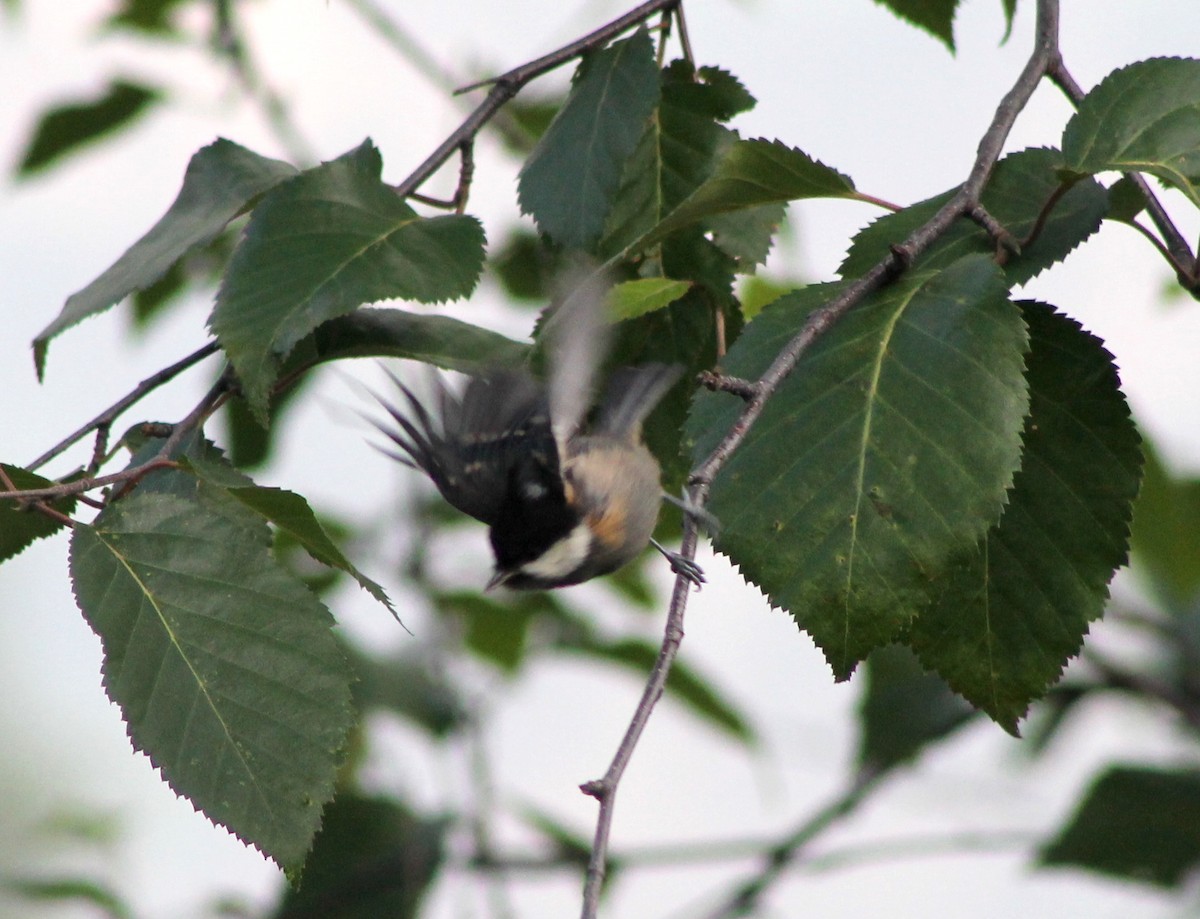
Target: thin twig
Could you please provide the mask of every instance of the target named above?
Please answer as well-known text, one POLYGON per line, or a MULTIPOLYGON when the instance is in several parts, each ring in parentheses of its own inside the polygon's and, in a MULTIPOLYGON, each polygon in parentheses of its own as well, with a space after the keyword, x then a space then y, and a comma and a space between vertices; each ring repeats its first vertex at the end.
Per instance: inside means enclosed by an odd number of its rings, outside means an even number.
MULTIPOLYGON (((691 473, 688 494, 693 505, 703 509, 712 480, 743 441, 766 404, 811 344, 854 306, 898 276, 959 219, 979 209, 982 191, 996 164, 1012 126, 1058 54, 1058 0, 1039 0, 1035 47, 1020 75, 999 103, 991 123, 981 139, 969 175, 956 194, 933 217, 892 250, 888 256, 842 290, 835 298, 811 315, 805 325, 781 351, 756 383, 756 389, 723 439, 691 473)), ((601 803, 585 887, 582 916, 586 919, 596 917, 601 887, 606 871, 606 856, 616 793, 620 778, 660 695, 683 634, 684 614, 689 594, 687 579, 677 576, 660 653, 626 733, 605 776, 581 787, 601 803)), ((691 516, 686 516, 681 554, 687 560, 695 559, 696 525, 691 516)), ((834 807, 819 824, 819 828, 844 814, 848 808, 834 807)), ((854 796, 865 794, 865 789, 850 792, 854 796)))
POLYGON ((118 417, 148 394, 192 366, 220 350, 217 342, 210 342, 184 358, 146 378, 125 396, 31 462, 26 468, 33 471, 58 456, 93 431, 109 428, 118 417))
POLYGON ((471 140, 487 122, 530 81, 558 67, 603 44, 661 11, 676 8, 681 0, 649 0, 629 12, 587 35, 557 50, 493 78, 461 88, 459 93, 489 85, 493 86, 485 99, 471 112, 459 127, 404 180, 394 188, 401 197, 407 197, 427 180, 467 141, 471 140))

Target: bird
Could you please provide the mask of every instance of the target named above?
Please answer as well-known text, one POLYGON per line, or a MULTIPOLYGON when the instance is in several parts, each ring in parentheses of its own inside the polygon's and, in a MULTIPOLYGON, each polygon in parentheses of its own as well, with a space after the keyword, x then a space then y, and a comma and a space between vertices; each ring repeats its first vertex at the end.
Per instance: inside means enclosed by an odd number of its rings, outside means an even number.
POLYGON ((495 566, 486 589, 545 590, 573 585, 618 570, 652 544, 670 560, 673 570, 699 586, 704 572, 693 562, 665 549, 652 538, 663 496, 660 465, 642 440, 642 423, 684 371, 678 364, 652 363, 618 369, 610 375, 604 394, 593 410, 593 383, 606 352, 610 328, 604 319, 602 297, 594 282, 583 284, 550 315, 541 332, 547 343, 548 380, 542 381, 523 368, 485 368, 470 376, 461 392, 455 392, 442 377, 435 378, 431 405, 426 405, 395 374, 388 374, 403 397, 403 405, 379 399, 393 422, 378 425, 397 449, 384 449, 394 459, 427 475, 449 505, 487 525, 495 566))

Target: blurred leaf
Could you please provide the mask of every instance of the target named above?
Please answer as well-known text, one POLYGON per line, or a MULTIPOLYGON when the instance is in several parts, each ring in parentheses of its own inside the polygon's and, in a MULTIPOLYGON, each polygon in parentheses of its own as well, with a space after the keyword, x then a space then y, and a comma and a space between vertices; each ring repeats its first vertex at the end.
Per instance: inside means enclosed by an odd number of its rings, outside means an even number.
POLYGON ((220 139, 195 154, 190 160, 180 192, 164 216, 110 267, 88 285, 68 298, 60 315, 34 339, 34 356, 39 378, 42 374, 49 340, 65 329, 94 314, 107 309, 135 291, 145 289, 163 277, 176 262, 194 248, 208 244, 218 237, 228 223, 259 195, 295 172, 294 168, 283 162, 262 157, 227 140, 220 139))
POLYGON ((179 31, 174 20, 174 15, 179 8, 187 4, 190 0, 121 0, 119 9, 107 19, 106 26, 116 29, 126 29, 151 36, 164 37, 179 35, 179 31))
MULTIPOLYGON (((18 554, 38 539, 51 535, 62 528, 63 524, 31 508, 22 508, 15 500, 0 500, 0 562, 4 562, 18 554)), ((57 483, 25 469, 1 462, 0 466, 19 491, 52 487, 57 483)), ((75 498, 65 498, 50 502, 49 506, 68 516, 75 510, 75 498)), ((7 490, 0 482, 0 492, 7 490)))
POLYGON ((342 791, 325 810, 323 825, 316 838, 299 887, 288 889, 273 917, 283 919, 417 919, 420 904, 441 866, 447 821, 420 819, 396 801, 342 791))
POLYGON ((7 890, 27 900, 48 904, 64 905, 73 902, 82 903, 94 908, 111 919, 133 919, 134 913, 128 904, 107 884, 82 877, 61 876, 49 878, 7 878, 0 881, 0 890, 7 890))
POLYGON ((1184 193, 1195 206, 1200 206, 1200 104, 1200 59, 1159 58, 1141 61, 1112 72, 1085 96, 1065 128, 1063 137, 1064 169, 1077 176, 1109 171, 1150 173, 1184 193))
POLYGON ((659 99, 659 83, 653 43, 644 28, 635 34, 583 59, 566 102, 544 134, 520 172, 518 196, 522 212, 532 215, 541 231, 567 249, 587 249, 599 238, 619 185, 625 161, 632 154, 659 99))
MULTIPOLYGON (((722 696, 713 684, 677 658, 672 666, 665 688, 665 693, 709 725, 727 733, 744 745, 751 746, 757 744, 757 736, 748 718, 728 699, 722 696)), ((639 678, 645 678, 654 666, 659 653, 659 645, 636 638, 606 639, 587 629, 556 645, 562 650, 613 663, 632 669, 639 678)))
MULTIPOLYGON (((1019 241, 1031 233, 1047 203, 1059 189, 1062 155, 1056 150, 1036 148, 1011 154, 999 162, 982 195, 983 206, 1019 241)), ((1105 190, 1090 178, 1076 183, 1058 202, 1049 215, 1036 240, 1024 247, 1020 255, 1010 256, 1003 267, 1010 284, 1022 284, 1059 261, 1097 230, 1108 208, 1105 190)), ((882 217, 857 234, 838 272, 844 277, 859 277, 889 253, 889 247, 899 243, 931 218, 958 190, 952 190, 882 217)), ((945 267, 969 253, 994 255, 996 244, 980 226, 962 217, 915 262, 917 268, 945 267)))
POLYGON ((1200 862, 1200 771, 1192 769, 1167 770, 1136 766, 1111 766, 1093 783, 1067 825, 1040 851, 1039 865, 1081 867, 1108 875, 1168 887, 1180 886, 1200 862))
POLYGON ((254 416, 244 399, 235 396, 226 403, 221 417, 225 427, 225 438, 231 463, 239 469, 253 469, 267 462, 274 448, 279 421, 290 408, 298 403, 311 376, 300 374, 293 384, 275 394, 269 409, 269 426, 264 428, 254 416))
MULTIPOLYGON (((925 31, 940 41, 953 53, 955 49, 953 30, 953 21, 959 0, 875 0, 875 2, 890 9, 895 15, 925 31)), ((1011 14, 1007 15, 1011 24, 1011 14)))
POLYGON ((491 256, 491 266, 509 297, 520 300, 551 300, 555 278, 561 277, 564 266, 562 255, 544 244, 537 235, 518 228, 509 233, 497 252, 491 256))
POLYGON ((382 659, 354 652, 353 663, 358 679, 353 688, 356 702, 360 710, 382 709, 401 716, 422 727, 435 737, 444 738, 465 726, 469 719, 467 708, 456 688, 446 677, 431 670, 423 654, 410 654, 382 659))
POLYGON ((559 601, 547 592, 509 593, 503 601, 471 591, 436 593, 432 598, 439 612, 459 617, 465 628, 465 643, 467 648, 479 657, 492 663, 509 676, 516 675, 524 661, 531 622, 541 616, 555 616, 560 606, 559 601))
POLYGON ((1200 592, 1200 479, 1176 479, 1164 466, 1151 443, 1144 441, 1142 447, 1145 462, 1141 490, 1135 506, 1131 542, 1135 560, 1149 577, 1147 585, 1171 610, 1179 610, 1194 600, 1200 592))
POLYGON ((260 518, 211 486, 199 489, 194 500, 142 489, 110 506, 90 525, 75 528, 70 553, 71 578, 80 608, 103 644, 105 690, 120 707, 135 747, 146 753, 176 792, 185 796, 205 814, 294 873, 303 862, 320 821, 321 807, 333 795, 333 780, 352 717, 347 666, 331 630, 333 621, 325 607, 271 559, 269 530, 260 518))
POLYGON ((974 710, 952 691, 940 677, 926 672, 910 649, 899 645, 889 645, 873 650, 866 662, 866 680, 858 711, 860 735, 857 757, 859 768, 869 774, 885 771, 912 760, 928 745, 942 739, 966 723, 974 714, 974 710))
POLYGON ((786 294, 804 286, 800 283, 768 279, 754 274, 743 279, 739 295, 742 313, 746 321, 751 321, 768 305, 786 294))
POLYGON ((365 303, 391 298, 436 302, 466 296, 474 287, 483 261, 483 230, 476 219, 461 215, 421 218, 380 179, 382 161, 376 148, 368 141, 340 158, 306 171, 272 190, 255 209, 231 261, 209 323, 238 374, 244 395, 256 416, 265 423, 269 391, 281 363, 297 343, 325 321, 345 315, 365 303))
POLYGON ((124 127, 142 114, 151 105, 161 100, 162 94, 159 89, 123 79, 115 79, 109 85, 104 95, 92 101, 63 103, 45 112, 27 145, 17 169, 18 176, 25 177, 45 169, 58 160, 124 127))
MULTIPOLYGON (((929 602, 952 554, 973 546, 999 516, 1020 457, 1020 435, 1028 397, 1023 375, 1026 332, 1019 310, 1007 299, 1004 280, 990 259, 970 255, 941 272, 908 274, 858 305, 814 342, 768 403, 747 436, 714 481, 709 509, 722 523, 715 545, 778 606, 787 609, 823 650, 837 678, 844 680, 873 648, 890 643, 929 602)), ((726 359, 728 373, 756 380, 810 314, 839 292, 839 284, 812 286, 780 298, 751 322, 726 359)), ((741 411, 741 400, 727 393, 698 393, 686 428, 695 462, 707 456, 741 411)))
POLYGON ((653 277, 626 281, 618 284, 609 290, 606 304, 610 318, 616 321, 634 318, 662 308, 679 299, 691 286, 687 281, 676 281, 666 278, 653 277))
POLYGON ((975 551, 964 553, 940 580, 938 601, 914 622, 909 640, 926 667, 936 670, 955 689, 1013 735, 1030 702, 1058 680, 1068 659, 1079 651, 1090 622, 1102 614, 1112 573, 1126 561, 1131 508, 1138 489, 1140 461, 1139 443, 1110 353, 1076 322, 1044 304, 1024 300, 1020 305, 1031 336, 1026 375, 1030 389, 1030 406, 1024 434, 1024 454, 1002 517, 975 551))
POLYGON ((591 854, 592 840, 589 836, 575 831, 544 811, 531 804, 524 804, 519 811, 519 815, 526 824, 548 839, 554 846, 557 855, 563 860, 576 863, 585 870, 591 854))

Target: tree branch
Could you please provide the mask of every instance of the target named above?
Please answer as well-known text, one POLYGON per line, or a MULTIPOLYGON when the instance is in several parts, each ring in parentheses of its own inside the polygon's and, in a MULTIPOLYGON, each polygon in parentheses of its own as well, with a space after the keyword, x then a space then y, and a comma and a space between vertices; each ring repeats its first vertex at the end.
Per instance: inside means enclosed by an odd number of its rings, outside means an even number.
MULTIPOLYGON (((814 312, 754 385, 739 416, 711 454, 695 467, 689 481, 689 498, 694 506, 703 509, 711 482, 744 440, 766 404, 812 344, 851 309, 901 274, 961 217, 982 214, 981 196, 1014 122, 1054 62, 1060 59, 1058 46, 1059 0, 1038 0, 1035 46, 1023 70, 1003 98, 980 142, 968 177, 957 192, 934 216, 822 308, 814 312)), ((617 786, 658 699, 683 636, 683 620, 689 592, 686 578, 677 577, 660 652, 626 733, 604 778, 584 784, 581 789, 601 802, 586 880, 582 916, 586 919, 595 919, 606 866, 606 856, 617 786)), ((791 848, 796 850, 811 835, 850 810, 871 785, 869 781, 851 791, 848 800, 828 809, 791 848)), ((694 560, 697 538, 696 523, 686 515, 681 553, 686 560, 694 560)), ((762 889, 779 874, 779 869, 767 871, 756 889, 762 889)))
POLYGON ((485 99, 472 111, 458 128, 405 179, 394 188, 401 197, 408 197, 442 166, 465 143, 471 141, 485 124, 530 81, 604 44, 632 27, 645 21, 660 11, 675 9, 682 0, 650 0, 597 30, 540 58, 522 65, 496 77, 460 88, 460 93, 488 85, 492 87, 485 99))

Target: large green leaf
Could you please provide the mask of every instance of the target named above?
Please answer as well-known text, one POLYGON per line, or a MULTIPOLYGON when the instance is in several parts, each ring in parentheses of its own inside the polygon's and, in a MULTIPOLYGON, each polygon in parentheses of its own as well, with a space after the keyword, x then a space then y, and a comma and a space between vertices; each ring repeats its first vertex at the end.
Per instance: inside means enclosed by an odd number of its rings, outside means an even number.
POLYGON ((925 665, 941 674, 951 686, 1013 734, 1030 703, 1058 679, 1068 658, 1078 652, 1090 621, 1101 615, 1113 571, 1126 561, 1132 503, 1137 493, 1141 459, 1138 441, 1110 354, 1075 322, 1041 303, 1020 304, 1031 334, 1027 372, 1031 403, 1025 427, 1022 467, 1015 477, 1003 516, 977 550, 965 553, 953 570, 939 580, 939 600, 914 623, 909 640, 925 665))
POLYGON ((698 221, 721 214, 801 199, 823 197, 855 197, 854 184, 849 178, 805 154, 778 141, 756 140, 736 140, 724 152, 711 175, 658 224, 627 247, 628 252, 642 251, 657 244, 678 230, 698 221))
POLYGON ((209 323, 239 376, 244 395, 257 416, 265 422, 267 401, 281 361, 301 339, 327 320, 350 313, 362 304, 395 297, 435 302, 466 296, 474 287, 483 261, 483 230, 476 219, 461 215, 421 218, 380 179, 382 160, 369 140, 342 157, 309 170, 273 189, 254 210, 242 241, 233 256, 209 323))
MULTIPOLYGON (((0 562, 8 560, 21 552, 36 540, 52 534, 64 525, 60 522, 30 508, 21 508, 14 500, 0 500, 0 562)), ((51 487, 56 483, 32 472, 3 462, 0 466, 18 491, 51 487)), ((75 498, 67 498, 51 502, 50 506, 61 513, 68 515, 74 510, 75 498)), ((0 491, 7 490, 1 484, 0 491)))
POLYGON ((331 798, 341 750, 352 720, 348 668, 331 630, 333 621, 325 607, 271 559, 269 530, 259 517, 215 489, 204 489, 191 501, 168 493, 138 492, 109 506, 91 526, 80 525, 74 530, 70 558, 71 575, 79 607, 103 643, 105 691, 120 706, 134 745, 147 754, 173 788, 203 812, 292 871, 301 865, 319 824, 322 806, 331 798))
POLYGON ((48 341, 65 329, 87 317, 111 307, 132 293, 149 288, 188 252, 213 242, 230 222, 258 196, 297 171, 290 164, 263 157, 227 140, 219 139, 191 157, 179 194, 168 210, 150 230, 95 280, 68 298, 61 313, 34 340, 34 352, 39 378, 43 372, 48 341))
POLYGON ((1130 880, 1153 883, 1166 887, 1181 885, 1200 863, 1200 771, 1193 769, 1166 770, 1139 766, 1118 765, 1110 768, 1094 782, 1067 826, 1039 852, 1041 865, 1079 867, 1130 880))
POLYGON ((613 256, 634 240, 646 234, 689 195, 712 173, 720 153, 732 143, 737 135, 720 123, 753 106, 754 100, 734 77, 716 68, 693 69, 689 62, 677 59, 662 71, 662 97, 657 111, 627 163, 600 247, 603 256, 613 256))
POLYGON ((685 281, 675 281, 667 278, 651 277, 623 282, 614 286, 607 295, 606 302, 610 317, 616 321, 634 318, 663 308, 682 297, 691 285, 685 281))
MULTIPOLYGON (((1013 153, 998 163, 983 193, 982 204, 1018 241, 1029 236, 1045 206, 1060 185, 1061 152, 1038 148, 1013 153)), ((1077 182, 1054 206, 1035 240, 1006 262, 1004 269, 1012 284, 1023 284, 1064 257, 1099 228, 1108 206, 1105 190, 1093 179, 1077 182)), ((857 234, 838 272, 845 277, 859 277, 889 254, 889 247, 899 243, 931 218, 958 190, 952 190, 882 217, 857 234)), ((980 226, 963 217, 944 234, 915 262, 919 268, 943 267, 966 254, 995 252, 996 244, 980 226)))
POLYGON ((1136 63, 1111 73, 1083 99, 1064 131, 1063 146, 1066 170, 1078 175, 1110 171, 1132 171, 1149 173, 1185 193, 1197 207, 1200 202, 1200 59, 1157 58, 1136 63))
POLYGON ((653 43, 646 31, 640 30, 633 35, 583 59, 567 101, 536 146, 521 171, 518 191, 521 210, 533 216, 540 230, 557 243, 571 249, 591 247, 600 237, 627 159, 634 150, 659 99, 659 83, 653 43))
POLYGON ((24 176, 43 170, 62 157, 117 130, 131 122, 163 97, 159 89, 123 79, 114 79, 102 97, 89 101, 64 103, 45 112, 23 154, 17 169, 18 175, 24 176))
MULTIPOLYGON (((816 341, 769 401, 759 418, 713 483, 710 508, 722 525, 717 545, 777 605, 789 611, 822 649, 838 678, 845 678, 869 651, 892 640, 930 600, 933 587, 953 554, 974 545, 997 519, 1019 458, 1021 427, 1029 400, 1023 375, 1026 332, 1019 311, 1007 298, 1004 277, 988 259, 971 255, 940 272, 916 273, 869 297, 816 341)), ((842 288, 824 284, 790 294, 768 306, 746 329, 727 357, 728 372, 756 379, 811 313, 842 288)), ((697 397, 687 428, 697 461, 705 457, 737 417, 741 401, 726 394, 704 393, 697 397)))

